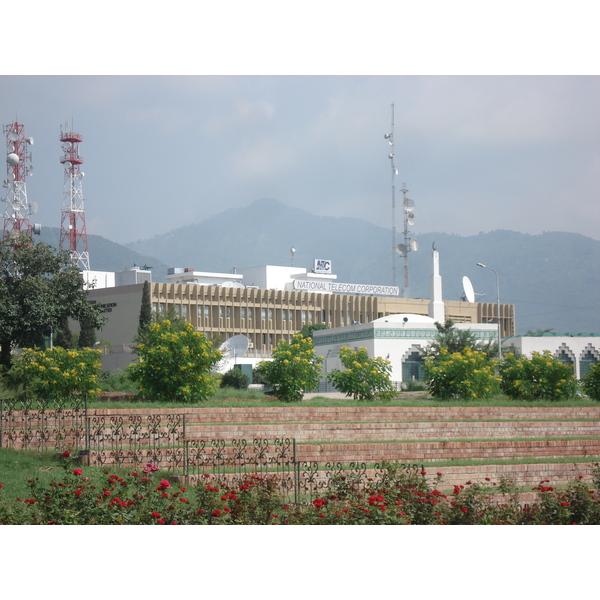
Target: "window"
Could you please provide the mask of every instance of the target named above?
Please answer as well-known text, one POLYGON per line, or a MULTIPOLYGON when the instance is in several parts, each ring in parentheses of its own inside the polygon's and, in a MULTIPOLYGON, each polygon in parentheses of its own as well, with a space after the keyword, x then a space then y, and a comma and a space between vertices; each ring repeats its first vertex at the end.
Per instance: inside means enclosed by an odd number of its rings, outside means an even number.
POLYGON ((287 321, 287 309, 282 309, 282 320, 283 322, 287 321))
POLYGON ((247 312, 247 316, 248 320, 252 320, 253 318, 253 309, 252 307, 248 307, 247 312))
POLYGON ((219 318, 222 319, 224 315, 223 307, 221 306, 218 307, 219 311, 219 318))
POLYGON ((181 317, 185 319, 187 318, 188 312, 188 306, 186 305, 182 305, 181 308, 181 317))
POLYGON ((261 308, 261 318, 262 320, 266 320, 266 314, 267 316, 266 308, 261 308))
POLYGON ((307 312, 306 310, 302 310, 301 313, 301 322, 304 323, 306 322, 307 316, 307 312))
POLYGON ((241 319, 246 319, 246 307, 243 306, 240 308, 241 312, 241 319))
POLYGON ((231 306, 227 306, 226 309, 226 316, 228 319, 231 318, 231 306))
POLYGON ((274 309, 270 308, 268 310, 268 316, 269 320, 273 320, 273 310, 274 309))

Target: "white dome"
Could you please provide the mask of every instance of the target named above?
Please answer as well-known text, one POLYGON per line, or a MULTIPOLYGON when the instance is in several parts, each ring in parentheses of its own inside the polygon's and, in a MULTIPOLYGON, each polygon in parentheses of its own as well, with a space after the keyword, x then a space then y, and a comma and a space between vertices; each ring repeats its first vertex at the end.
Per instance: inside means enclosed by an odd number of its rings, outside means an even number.
POLYGON ((382 317, 377 319, 372 322, 377 323, 381 323, 385 322, 392 323, 421 324, 425 323, 430 324, 435 323, 435 319, 428 316, 415 314, 408 314, 402 313, 400 314, 394 314, 382 317))
POLYGON ((6 158, 7 163, 11 166, 16 166, 19 162, 20 160, 18 155, 14 153, 9 153, 6 158))

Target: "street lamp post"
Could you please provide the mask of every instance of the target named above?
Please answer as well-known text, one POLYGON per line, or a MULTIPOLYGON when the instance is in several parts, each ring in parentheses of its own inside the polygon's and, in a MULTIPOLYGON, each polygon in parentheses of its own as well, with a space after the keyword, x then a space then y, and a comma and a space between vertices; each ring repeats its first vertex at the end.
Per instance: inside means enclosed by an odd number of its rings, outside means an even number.
POLYGON ((498 326, 498 358, 502 360, 501 337, 500 309, 500 303, 499 280, 498 273, 492 268, 481 263, 477 263, 477 266, 490 270, 494 273, 496 277, 497 293, 497 304, 498 326))

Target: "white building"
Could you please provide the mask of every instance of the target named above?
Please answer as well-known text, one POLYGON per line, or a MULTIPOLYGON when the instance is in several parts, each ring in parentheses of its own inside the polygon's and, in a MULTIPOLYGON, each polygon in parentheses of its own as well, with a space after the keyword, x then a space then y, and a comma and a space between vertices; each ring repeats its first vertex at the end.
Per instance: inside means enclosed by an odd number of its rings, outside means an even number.
POLYGON ((526 356, 530 358, 533 352, 542 353, 548 350, 562 362, 573 367, 575 375, 578 380, 587 373, 591 365, 600 360, 600 334, 561 334, 547 333, 539 336, 518 336, 506 338, 503 342, 503 351, 526 356))

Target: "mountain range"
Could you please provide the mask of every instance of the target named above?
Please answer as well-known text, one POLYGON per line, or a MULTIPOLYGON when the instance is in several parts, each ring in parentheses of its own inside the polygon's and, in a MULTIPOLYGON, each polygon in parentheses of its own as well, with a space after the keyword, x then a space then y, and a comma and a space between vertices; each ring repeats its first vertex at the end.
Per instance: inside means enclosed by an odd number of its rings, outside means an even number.
MULTIPOLYGON (((228 210, 199 222, 147 239, 120 245, 99 236, 88 235, 91 269, 96 270, 119 270, 134 264, 152 266, 153 281, 163 281, 169 267, 190 267, 195 270, 228 273, 240 268, 265 265, 298 266, 311 270, 314 259, 330 259, 338 282, 393 285, 392 258, 392 231, 357 218, 317 216, 274 200, 263 199, 242 208, 228 210)), ((464 236, 439 232, 418 234, 418 249, 408 253, 409 297, 429 298, 432 269, 431 248, 439 250, 444 300, 462 300, 464 275, 472 281, 477 301, 497 302, 497 281, 493 271, 477 267, 477 263, 482 263, 497 271, 501 302, 516 305, 516 333, 550 329, 560 333, 583 334, 600 333, 600 273, 596 267, 600 262, 600 241, 578 234, 553 231, 535 235, 502 230, 470 236, 464 236)), ((59 229, 44 228, 42 240, 58 247, 59 229)), ((402 291, 404 281, 404 258, 396 256, 396 283, 402 291)), ((398 228, 396 242, 403 242, 403 235, 398 228)))

